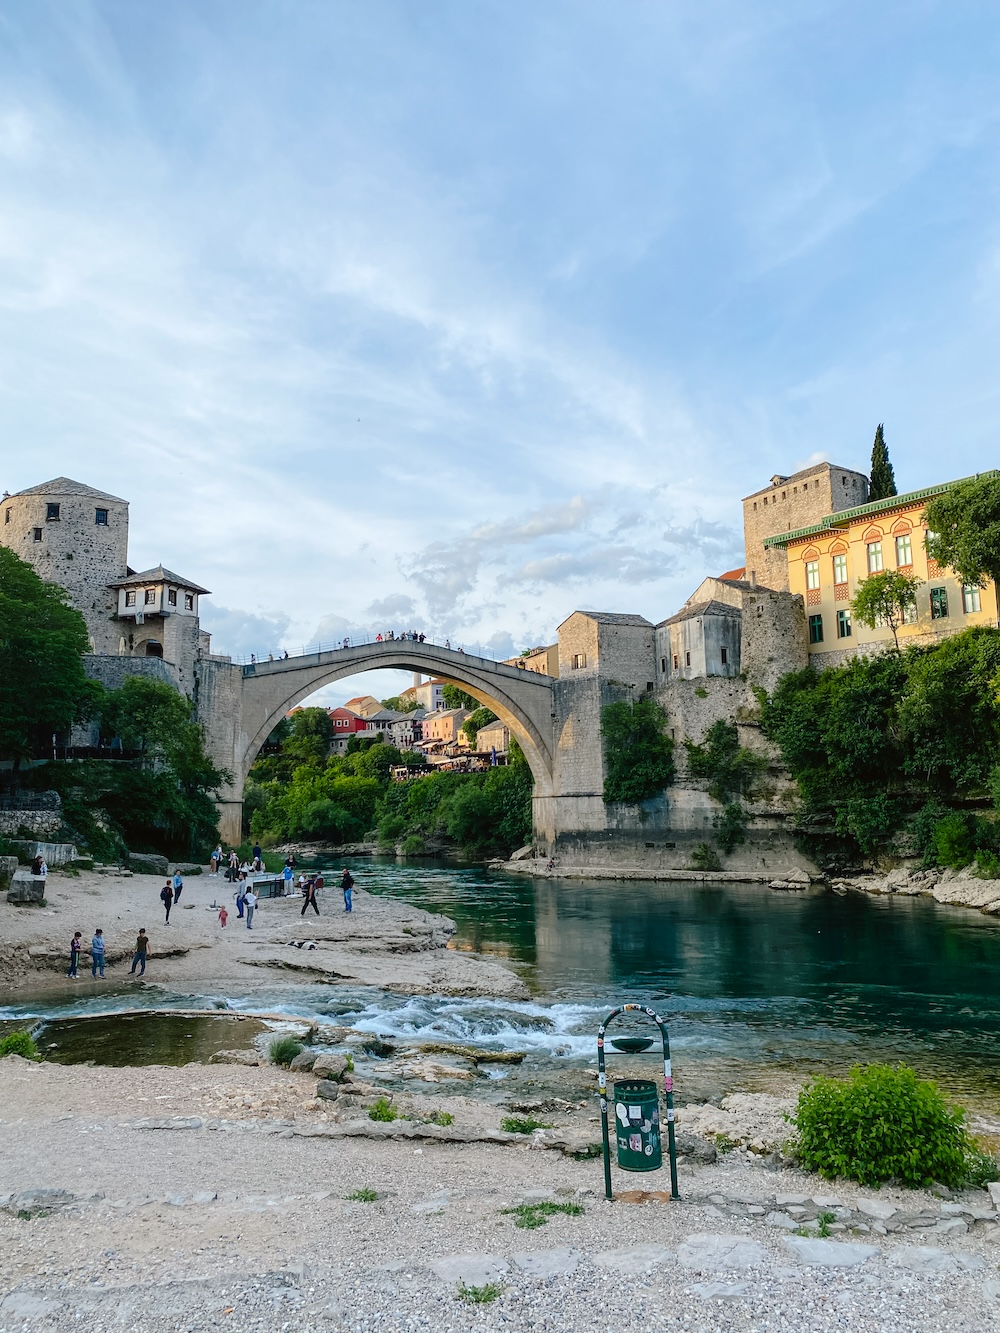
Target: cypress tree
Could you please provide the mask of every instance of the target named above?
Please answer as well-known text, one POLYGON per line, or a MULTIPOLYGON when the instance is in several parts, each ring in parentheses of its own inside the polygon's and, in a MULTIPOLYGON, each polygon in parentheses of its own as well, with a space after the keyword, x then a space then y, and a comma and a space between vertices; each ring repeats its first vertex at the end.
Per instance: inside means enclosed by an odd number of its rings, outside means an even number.
POLYGON ((884 439, 883 424, 879 423, 874 438, 871 461, 869 501, 881 500, 898 494, 893 467, 890 461, 887 447, 884 439))

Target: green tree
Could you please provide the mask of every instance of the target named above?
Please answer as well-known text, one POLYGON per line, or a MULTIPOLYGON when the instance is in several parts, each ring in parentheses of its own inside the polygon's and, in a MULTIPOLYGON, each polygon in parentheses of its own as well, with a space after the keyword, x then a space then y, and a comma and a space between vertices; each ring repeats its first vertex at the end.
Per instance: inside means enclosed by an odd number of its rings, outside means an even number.
POLYGON ((408 698, 404 698, 401 696, 392 696, 388 698, 381 700, 382 707, 388 710, 398 712, 413 712, 421 707, 420 701, 412 697, 408 698))
POLYGON ((497 719, 496 714, 486 707, 478 707, 465 721, 462 725, 462 730, 467 737, 471 746, 475 747, 478 731, 497 719))
POLYGON ((446 708, 450 709, 461 708, 473 712, 482 705, 472 695, 453 684, 444 684, 442 692, 442 697, 446 708))
POLYGON ((727 804, 732 796, 746 796, 751 793, 754 783, 766 766, 765 760, 739 744, 738 731, 735 724, 719 719, 710 727, 700 745, 685 739, 689 769, 692 776, 709 782, 708 793, 722 804, 727 804))
POLYGON ((334 725, 326 709, 319 707, 309 707, 296 710, 290 717, 291 733, 282 745, 282 752, 290 758, 306 763, 324 760, 328 754, 334 734, 334 725))
POLYGON ((870 628, 886 627, 891 630, 895 646, 898 651, 898 630, 904 622, 908 609, 916 603, 916 591, 922 583, 918 576, 897 571, 885 570, 868 576, 859 586, 851 604, 855 619, 870 628))
POLYGON ((893 469, 885 441, 883 423, 877 426, 872 449, 869 497, 870 502, 886 499, 898 494, 893 469))
POLYGON ((82 616, 68 604, 64 590, 39 578, 35 571, 8 548, 0 547, 0 757, 19 761, 30 757, 57 732, 63 731, 92 712, 103 691, 86 678, 82 658, 88 649, 88 632, 82 616))
POLYGON ((605 764, 604 801, 637 804, 661 794, 672 780, 675 772, 673 740, 665 734, 666 714, 651 695, 643 695, 634 702, 618 701, 602 707, 601 731, 604 742, 605 764))
POLYGON ((992 471, 957 484, 931 500, 926 507, 925 516, 929 531, 927 542, 928 555, 942 566, 952 568, 965 584, 983 586, 989 579, 1000 590, 1000 472, 992 471))

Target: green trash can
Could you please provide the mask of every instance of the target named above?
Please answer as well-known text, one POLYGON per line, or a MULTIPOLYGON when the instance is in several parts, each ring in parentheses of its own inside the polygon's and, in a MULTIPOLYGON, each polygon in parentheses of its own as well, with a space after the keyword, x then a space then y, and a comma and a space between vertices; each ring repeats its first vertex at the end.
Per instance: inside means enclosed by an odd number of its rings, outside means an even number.
POLYGON ((653 1081, 632 1079, 615 1082, 613 1086, 613 1098, 616 1134, 618 1166, 625 1171, 644 1172, 659 1169, 662 1165, 662 1152, 657 1084, 653 1081))

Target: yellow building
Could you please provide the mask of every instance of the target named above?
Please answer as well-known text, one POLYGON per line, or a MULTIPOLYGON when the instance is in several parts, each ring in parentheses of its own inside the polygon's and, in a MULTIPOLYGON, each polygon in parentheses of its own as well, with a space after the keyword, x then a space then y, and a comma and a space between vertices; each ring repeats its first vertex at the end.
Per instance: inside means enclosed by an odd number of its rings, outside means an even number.
POLYGON ((533 648, 518 656, 505 660, 505 664, 556 678, 559 676, 559 661, 558 644, 533 648))
POLYGON ((950 569, 943 569, 927 557, 925 507, 928 501, 958 483, 949 482, 832 513, 814 525, 768 537, 763 544, 773 550, 784 549, 788 564, 788 587, 804 599, 811 662, 818 670, 892 641, 890 628, 871 629, 853 622, 850 604, 861 582, 873 573, 889 570, 915 574, 921 581, 915 603, 898 633, 901 647, 913 642, 929 643, 975 625, 998 625, 997 590, 991 581, 983 588, 964 586, 950 569))

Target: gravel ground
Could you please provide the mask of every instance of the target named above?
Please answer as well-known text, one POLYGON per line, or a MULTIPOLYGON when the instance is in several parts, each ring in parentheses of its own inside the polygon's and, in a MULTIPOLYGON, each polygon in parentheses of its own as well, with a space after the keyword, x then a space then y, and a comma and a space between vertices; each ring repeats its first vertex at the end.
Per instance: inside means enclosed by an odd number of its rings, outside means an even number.
MULTIPOLYGON (((734 1152, 707 1166, 681 1165, 682 1203, 604 1203, 599 1164, 525 1147, 298 1136, 295 1129, 317 1124, 312 1111, 293 1112, 308 1081, 276 1070, 228 1067, 124 1069, 34 1067, 10 1058, 0 1063, 0 1195, 47 1188, 67 1192, 60 1198, 9 1198, 0 1209, 0 1330, 40 1329, 235 1330, 493 1330, 758 1330, 959 1331, 972 1333, 1000 1327, 1000 1227, 984 1192, 948 1202, 929 1194, 836 1187, 734 1152), (823 1243, 798 1236, 774 1219, 775 1198, 822 1200, 837 1215, 874 1201, 917 1220, 887 1234, 852 1226, 823 1243), (139 1117, 194 1115, 224 1103, 232 1129, 142 1130, 139 1117), (505 1209, 541 1199, 581 1205, 582 1216, 555 1215, 539 1230, 519 1229, 505 1209), (473 1288, 494 1281, 500 1292, 489 1304, 470 1304, 459 1294, 461 1277, 473 1288), (378 1192, 375 1203, 349 1200, 359 1188, 378 1192)), ((664 1188, 664 1177, 616 1174, 616 1188, 664 1188)), ((460 1125, 466 1101, 441 1097, 460 1125)))

